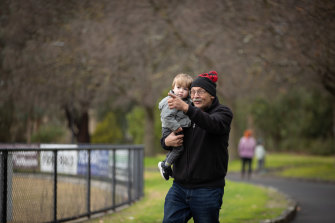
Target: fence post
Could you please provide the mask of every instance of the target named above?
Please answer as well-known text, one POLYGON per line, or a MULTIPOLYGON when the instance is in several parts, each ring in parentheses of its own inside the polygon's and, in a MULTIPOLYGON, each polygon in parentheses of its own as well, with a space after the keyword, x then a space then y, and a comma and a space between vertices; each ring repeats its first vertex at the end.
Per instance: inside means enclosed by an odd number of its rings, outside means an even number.
POLYGON ((58 181, 57 176, 57 156, 58 152, 56 149, 54 152, 54 222, 57 222, 57 185, 58 181))
POLYGON ((87 210, 88 218, 92 217, 91 216, 91 207, 90 209, 91 201, 91 151, 93 151, 89 149, 87 150, 88 154, 88 160, 87 177, 87 210))
POLYGON ((128 152, 128 185, 127 183, 128 191, 128 203, 130 206, 131 202, 131 150, 129 147, 128 152))
POLYGON ((1 187, 2 191, 1 202, 1 211, 2 215, 1 218, 1 222, 6 223, 7 221, 7 190, 8 178, 7 174, 8 160, 7 161, 8 155, 8 151, 2 151, 1 162, 1 172, 2 182, 0 182, 1 187))
POLYGON ((112 194, 113 198, 112 203, 113 210, 115 210, 116 202, 116 196, 115 198, 116 194, 116 151, 117 150, 113 149, 113 161, 112 178, 112 194))
POLYGON ((140 156, 139 150, 134 150, 134 156, 133 175, 133 185, 135 193, 135 200, 138 200, 140 196, 140 170, 141 172, 140 163, 141 163, 139 159, 139 154, 140 156))
POLYGON ((142 151, 141 149, 139 152, 140 166, 139 164, 140 168, 139 167, 140 171, 140 175, 141 173, 140 182, 140 188, 139 193, 140 191, 140 196, 144 196, 144 147, 142 151))
POLYGON ((142 182, 143 174, 142 176, 143 172, 141 171, 143 171, 142 167, 143 167, 142 159, 141 154, 142 156, 141 150, 137 150, 137 199, 139 199, 142 195, 142 184, 143 180, 142 182))

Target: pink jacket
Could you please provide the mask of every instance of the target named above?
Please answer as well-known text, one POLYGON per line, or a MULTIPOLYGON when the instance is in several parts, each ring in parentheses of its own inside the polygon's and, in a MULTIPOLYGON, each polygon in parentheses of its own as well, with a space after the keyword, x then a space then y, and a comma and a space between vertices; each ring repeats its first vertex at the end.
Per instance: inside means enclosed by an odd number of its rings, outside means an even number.
POLYGON ((238 147, 238 149, 240 157, 245 158, 252 158, 254 156, 254 152, 256 144, 256 142, 254 138, 252 137, 242 137, 240 140, 238 147))

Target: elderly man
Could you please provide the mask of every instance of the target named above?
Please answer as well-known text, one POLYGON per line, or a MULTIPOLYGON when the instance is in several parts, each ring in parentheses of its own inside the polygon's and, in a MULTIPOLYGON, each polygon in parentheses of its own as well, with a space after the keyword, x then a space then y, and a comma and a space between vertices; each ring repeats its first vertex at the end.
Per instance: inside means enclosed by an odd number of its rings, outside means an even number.
POLYGON ((161 144, 164 149, 169 150, 173 147, 184 145, 185 151, 175 163, 173 167, 173 173, 174 181, 172 186, 166 196, 164 208, 164 223, 182 223, 187 222, 192 216, 195 222, 208 223, 219 222, 219 213, 222 203, 222 198, 224 193, 225 179, 228 163, 228 142, 231 122, 233 117, 231 110, 227 107, 220 104, 216 94, 216 82, 218 78, 216 71, 211 72, 198 75, 191 85, 191 97, 194 105, 189 105, 177 97, 171 94, 168 103, 170 108, 181 110, 189 117, 192 123, 190 128, 184 128, 184 135, 176 135, 172 133, 168 135, 163 135, 161 139, 161 144))

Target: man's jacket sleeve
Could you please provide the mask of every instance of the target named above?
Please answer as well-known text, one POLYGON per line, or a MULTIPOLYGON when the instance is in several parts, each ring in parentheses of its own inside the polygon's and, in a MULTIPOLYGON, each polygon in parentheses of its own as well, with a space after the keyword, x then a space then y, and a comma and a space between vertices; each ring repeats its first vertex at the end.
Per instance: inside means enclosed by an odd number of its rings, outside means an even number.
POLYGON ((189 117, 196 125, 212 134, 216 134, 221 135, 228 134, 230 131, 230 127, 233 116, 233 113, 228 107, 221 105, 208 113, 202 111, 198 108, 193 106, 189 106, 187 113, 186 113, 189 117))

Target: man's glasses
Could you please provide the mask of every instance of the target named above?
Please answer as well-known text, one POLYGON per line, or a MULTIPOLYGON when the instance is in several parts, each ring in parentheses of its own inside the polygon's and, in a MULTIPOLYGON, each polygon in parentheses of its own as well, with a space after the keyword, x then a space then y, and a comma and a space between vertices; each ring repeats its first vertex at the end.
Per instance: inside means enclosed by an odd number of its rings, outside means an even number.
POLYGON ((191 96, 194 96, 196 94, 199 96, 201 96, 205 94, 207 92, 205 90, 201 90, 195 91, 196 90, 191 90, 190 94, 191 92, 191 96))

